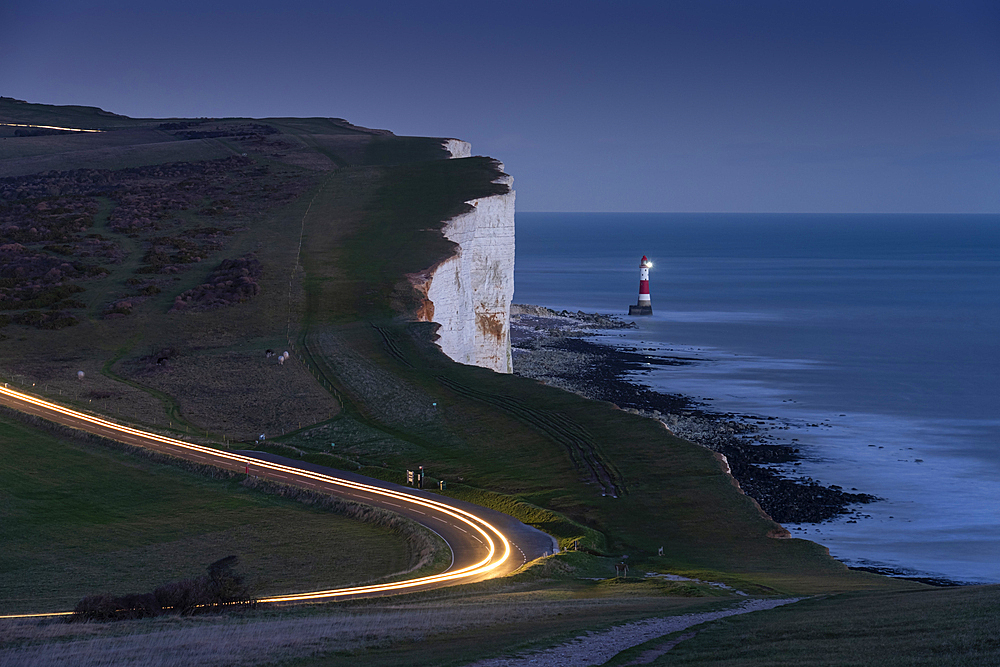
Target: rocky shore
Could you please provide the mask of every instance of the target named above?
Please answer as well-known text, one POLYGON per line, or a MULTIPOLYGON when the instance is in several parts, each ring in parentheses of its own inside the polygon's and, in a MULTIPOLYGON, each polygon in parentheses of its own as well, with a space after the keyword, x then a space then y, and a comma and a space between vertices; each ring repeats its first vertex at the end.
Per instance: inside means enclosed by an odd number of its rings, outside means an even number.
POLYGON ((516 305, 511 306, 511 335, 514 372, 594 399, 609 401, 628 411, 660 420, 672 433, 722 454, 727 458, 731 472, 745 493, 757 501, 765 512, 780 523, 817 523, 855 512, 858 505, 879 500, 874 496, 822 485, 809 477, 790 478, 765 467, 774 463, 792 464, 801 457, 797 448, 774 442, 767 430, 781 425, 772 417, 715 412, 685 396, 657 392, 627 379, 630 375, 654 366, 685 365, 695 361, 682 357, 651 356, 637 350, 622 349, 584 339, 608 331, 635 327, 634 323, 599 314, 557 312, 543 307, 516 305))

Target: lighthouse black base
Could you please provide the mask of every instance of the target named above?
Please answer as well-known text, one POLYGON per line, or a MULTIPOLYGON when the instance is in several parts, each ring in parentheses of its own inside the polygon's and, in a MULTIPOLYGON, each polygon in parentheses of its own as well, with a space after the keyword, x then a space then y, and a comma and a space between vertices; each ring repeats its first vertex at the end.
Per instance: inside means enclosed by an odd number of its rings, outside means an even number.
POLYGON ((629 306, 629 316, 635 316, 652 315, 652 309, 651 305, 641 305, 633 305, 629 306))

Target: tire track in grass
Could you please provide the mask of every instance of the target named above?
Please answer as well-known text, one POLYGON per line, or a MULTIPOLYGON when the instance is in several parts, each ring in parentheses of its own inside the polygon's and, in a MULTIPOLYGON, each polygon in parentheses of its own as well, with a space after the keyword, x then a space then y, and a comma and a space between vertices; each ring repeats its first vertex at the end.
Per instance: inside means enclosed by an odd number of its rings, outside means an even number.
POLYGON ((602 494, 617 497, 628 494, 627 488, 621 474, 611 463, 606 460, 592 436, 581 426, 567 417, 551 411, 534 408, 517 399, 476 390, 444 376, 439 375, 435 378, 445 386, 459 394, 500 408, 513 415, 520 420, 538 428, 566 448, 575 467, 586 474, 602 487, 602 494))

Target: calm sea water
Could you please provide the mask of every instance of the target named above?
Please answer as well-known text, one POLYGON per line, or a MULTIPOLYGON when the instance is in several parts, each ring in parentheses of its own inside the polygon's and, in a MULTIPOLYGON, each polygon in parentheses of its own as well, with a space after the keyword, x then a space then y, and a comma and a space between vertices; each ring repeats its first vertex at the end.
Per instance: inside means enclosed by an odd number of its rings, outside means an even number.
POLYGON ((941 576, 967 582, 1000 582, 1000 329, 1000 216, 894 215, 572 214, 518 213, 514 301, 572 310, 624 314, 637 299, 639 259, 645 254, 655 263, 649 275, 654 316, 635 319, 640 327, 615 340, 656 352, 693 356, 700 361, 689 366, 657 368, 635 379, 668 392, 689 394, 720 410, 775 417, 792 428, 770 432, 789 442, 794 438, 807 460, 783 472, 878 495, 885 500, 860 508, 868 518, 789 527, 795 534, 826 544, 833 555, 850 564, 889 567, 912 574, 941 576))

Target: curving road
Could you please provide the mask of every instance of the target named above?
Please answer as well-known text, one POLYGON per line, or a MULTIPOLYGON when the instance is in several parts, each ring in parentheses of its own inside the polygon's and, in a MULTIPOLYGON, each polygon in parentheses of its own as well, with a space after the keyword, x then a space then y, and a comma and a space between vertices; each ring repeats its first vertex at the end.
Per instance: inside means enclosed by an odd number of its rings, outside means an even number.
POLYGON ((379 507, 405 516, 434 531, 446 542, 452 553, 452 563, 443 573, 390 583, 295 593, 261 599, 270 603, 366 597, 430 589, 505 575, 529 561, 552 552, 557 548, 553 538, 502 513, 428 492, 261 452, 220 450, 128 427, 103 418, 77 411, 9 388, 5 384, 0 390, 0 404, 18 411, 107 438, 211 466, 247 473, 266 479, 310 489, 348 500, 379 507))

